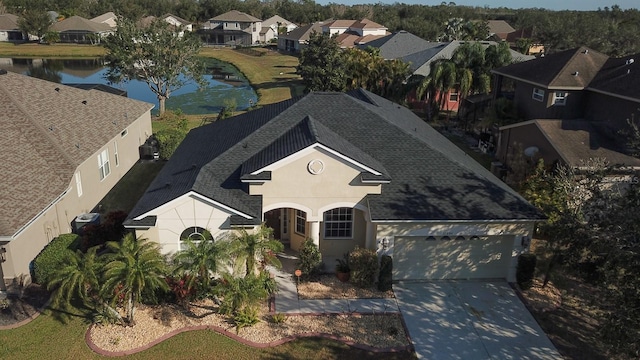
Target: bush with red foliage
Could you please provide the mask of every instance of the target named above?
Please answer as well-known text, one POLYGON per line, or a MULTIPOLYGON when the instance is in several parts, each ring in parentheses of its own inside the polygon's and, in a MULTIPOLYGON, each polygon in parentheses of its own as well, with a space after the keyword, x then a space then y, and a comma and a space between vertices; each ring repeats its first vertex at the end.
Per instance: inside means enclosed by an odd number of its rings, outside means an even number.
POLYGON ((102 223, 98 225, 93 225, 93 224, 83 227, 83 234, 80 243, 80 247, 81 251, 85 252, 90 248, 96 246, 104 246, 105 243, 109 241, 120 241, 127 231, 124 227, 123 223, 127 216, 127 213, 123 211, 113 211, 106 214, 102 223))

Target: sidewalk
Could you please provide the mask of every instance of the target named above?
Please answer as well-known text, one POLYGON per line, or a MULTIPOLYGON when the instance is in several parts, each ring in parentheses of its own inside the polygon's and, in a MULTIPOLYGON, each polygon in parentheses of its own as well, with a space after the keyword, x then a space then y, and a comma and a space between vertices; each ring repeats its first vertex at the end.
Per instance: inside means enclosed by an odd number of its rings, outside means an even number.
POLYGON ((324 299, 304 300, 298 299, 297 289, 295 280, 292 274, 291 266, 297 259, 289 254, 280 254, 278 255, 283 264, 283 269, 278 269, 268 266, 268 270, 272 273, 278 284, 278 291, 275 295, 275 311, 280 313, 297 314, 322 314, 359 313, 399 313, 398 305, 395 298, 359 299, 324 299))

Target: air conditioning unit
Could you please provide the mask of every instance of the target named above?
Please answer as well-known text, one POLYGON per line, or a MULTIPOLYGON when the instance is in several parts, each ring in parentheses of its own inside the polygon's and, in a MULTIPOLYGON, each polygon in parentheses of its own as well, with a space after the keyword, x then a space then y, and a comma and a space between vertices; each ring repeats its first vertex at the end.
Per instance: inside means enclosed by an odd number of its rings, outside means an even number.
POLYGON ((82 230, 85 226, 90 225, 100 225, 100 213, 84 213, 79 215, 73 220, 72 225, 73 233, 80 235, 83 234, 82 230))

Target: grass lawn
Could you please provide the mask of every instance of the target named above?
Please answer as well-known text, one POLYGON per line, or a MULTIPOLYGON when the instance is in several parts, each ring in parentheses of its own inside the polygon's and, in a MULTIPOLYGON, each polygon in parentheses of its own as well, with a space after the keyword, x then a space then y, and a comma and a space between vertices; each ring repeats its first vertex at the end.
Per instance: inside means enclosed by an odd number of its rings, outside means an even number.
MULTIPOLYGON (((347 358, 370 359, 416 359, 412 353, 378 354, 352 348, 339 342, 315 338, 303 339, 272 348, 262 349, 248 347, 215 332, 207 330, 182 333, 143 352, 124 357, 128 359, 227 359, 231 360, 252 359, 338 359, 347 358)), ((104 358, 90 350, 83 339, 88 325, 82 317, 75 317, 64 324, 49 315, 42 315, 34 321, 17 329, 0 331, 0 359, 6 360, 13 359, 95 359, 104 358)))
POLYGON ((99 57, 105 55, 104 47, 91 45, 67 44, 43 45, 44 44, 31 43, 17 44, 5 42, 0 42, 0 56, 5 57, 70 57, 99 57))
POLYGON ((455 144, 464 151, 470 156, 484 167, 490 170, 491 166, 491 162, 494 161, 493 157, 489 155, 482 153, 483 152, 474 151, 464 139, 454 134, 445 134, 449 140, 455 144))
POLYGON ((102 207, 102 212, 107 213, 111 211, 120 210, 130 212, 151 182, 156 176, 165 164, 164 160, 155 162, 140 162, 136 163, 99 203, 102 207))

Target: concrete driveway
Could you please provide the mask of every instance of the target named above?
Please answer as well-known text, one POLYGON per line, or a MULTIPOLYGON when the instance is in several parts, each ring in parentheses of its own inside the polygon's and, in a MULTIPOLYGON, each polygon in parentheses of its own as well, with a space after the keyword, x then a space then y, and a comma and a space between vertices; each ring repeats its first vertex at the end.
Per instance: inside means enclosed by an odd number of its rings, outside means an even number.
POLYGON ((393 286, 399 306, 419 359, 563 359, 553 345, 509 285, 505 282, 453 281, 438 282, 400 283, 393 286))

